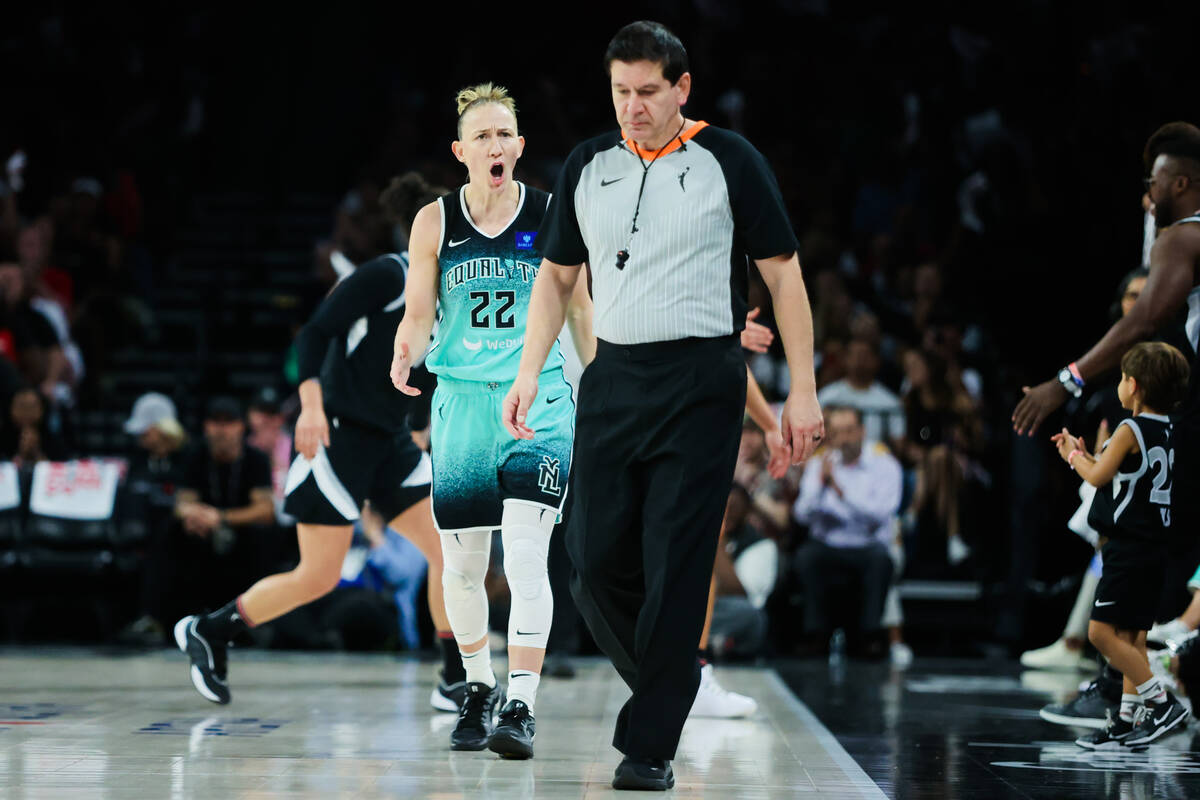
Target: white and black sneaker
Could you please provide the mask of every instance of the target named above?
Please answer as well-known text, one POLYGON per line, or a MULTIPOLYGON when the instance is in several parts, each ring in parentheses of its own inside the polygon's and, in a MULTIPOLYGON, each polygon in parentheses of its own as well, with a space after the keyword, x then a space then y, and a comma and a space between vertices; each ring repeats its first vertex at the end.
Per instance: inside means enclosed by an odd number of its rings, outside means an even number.
POLYGON ((458 720, 450 737, 452 750, 480 751, 486 749, 493 729, 496 708, 501 702, 502 690, 498 682, 493 688, 482 682, 468 682, 466 686, 466 697, 460 710, 458 720))
MULTIPOLYGON (((1092 750, 1110 750, 1121 749, 1134 729, 1134 722, 1126 721, 1118 717, 1113 717, 1110 712, 1107 717, 1105 727, 1079 738, 1075 742, 1078 746, 1092 750)), ((1137 713, 1142 713, 1142 707, 1139 706, 1137 713)))
POLYGON ((180 619, 174 627, 174 638, 180 650, 188 656, 191 662, 190 672, 193 685, 202 696, 213 703, 226 704, 230 703, 231 695, 226 681, 227 673, 227 643, 210 640, 197 631, 197 623, 201 617, 193 615, 180 619))
POLYGON ((454 683, 446 683, 443 672, 438 669, 438 681, 431 694, 430 699, 431 706, 438 711, 450 713, 459 713, 467 693, 467 684, 465 680, 454 683))
POLYGON ((1136 747, 1148 745, 1174 730, 1183 730, 1180 726, 1188 717, 1189 711, 1174 695, 1168 692, 1166 703, 1146 704, 1144 714, 1134 727, 1130 735, 1124 742, 1127 746, 1136 747))
POLYGON ((535 721, 533 713, 522 700, 510 700, 500 712, 496 727, 489 739, 489 749, 506 759, 527 759, 533 757, 533 743, 535 736, 535 721))

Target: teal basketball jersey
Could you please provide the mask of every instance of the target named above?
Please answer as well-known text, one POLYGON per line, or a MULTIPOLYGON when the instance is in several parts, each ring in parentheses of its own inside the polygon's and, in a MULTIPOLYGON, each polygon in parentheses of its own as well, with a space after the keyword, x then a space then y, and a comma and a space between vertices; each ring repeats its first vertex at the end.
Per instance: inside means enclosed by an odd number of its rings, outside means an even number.
MULTIPOLYGON (((439 326, 425 363, 431 372, 460 380, 503 383, 514 380, 518 372, 532 288, 542 258, 537 237, 550 197, 547 193, 517 182, 520 193, 515 217, 503 231, 491 237, 477 229, 468 212, 465 197, 465 187, 437 199, 443 225, 438 251, 439 273, 439 326)), ((560 368, 565 361, 556 341, 542 371, 560 368)))

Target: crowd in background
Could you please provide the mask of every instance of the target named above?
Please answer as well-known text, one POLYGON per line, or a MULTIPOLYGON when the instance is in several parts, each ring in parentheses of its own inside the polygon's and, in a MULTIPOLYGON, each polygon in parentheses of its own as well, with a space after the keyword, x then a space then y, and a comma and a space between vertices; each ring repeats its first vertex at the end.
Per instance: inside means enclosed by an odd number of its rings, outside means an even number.
MULTIPOLYGON (((849 578, 872 581, 874 625, 894 644, 902 640, 894 588, 901 578, 974 578, 1024 599, 1030 585, 1077 572, 1084 552, 1054 543, 1064 527, 1052 498, 1066 486, 1042 468, 1052 448, 1012 441, 1008 418, 1021 385, 1052 373, 1045 351, 1068 352, 1104 324, 1070 327, 1053 314, 1055 296, 1103 309, 1118 278, 1141 262, 1140 153, 1145 135, 1171 116, 1182 116, 1169 81, 1181 28, 1164 24, 1157 11, 1098 6, 1084 19, 1033 0, 1005 10, 944 9, 941 18, 834 7, 819 1, 777 3, 756 13, 733 4, 651 5, 690 47, 696 88, 688 114, 745 133, 772 163, 794 222, 813 311, 817 376, 823 407, 848 409, 846 440, 778 481, 766 475, 762 434, 747 427, 726 522, 726 563, 718 562, 717 649, 752 654, 821 642, 832 621, 802 617, 782 596, 804 597, 816 541, 862 555, 849 578), (866 462, 896 478, 895 499, 872 498, 872 530, 842 531, 836 513, 804 493, 854 481, 847 469, 866 462), (1087 198, 1086 209, 1065 199, 1062 185, 1087 198)), ((613 125, 599 57, 610 27, 556 57, 561 68, 545 69, 545 47, 517 49, 503 69, 469 48, 451 60, 439 41, 412 41, 403 58, 388 60, 390 19, 275 19, 250 11, 238 31, 226 31, 214 12, 176 11, 160 37, 146 36, 119 11, 31 14, 3 36, 8 55, 30 68, 46 64, 44 84, 15 86, 13 95, 30 113, 0 124, 0 396, 0 458, 24 464, 91 454, 72 435, 78 410, 101 404, 112 353, 128 346, 155 348, 155 293, 197 193, 254 186, 275 204, 294 193, 339 194, 327 235, 314 246, 315 298, 343 268, 405 247, 404 234, 388 222, 379 195, 394 175, 415 168, 434 185, 457 186, 464 176, 450 155, 453 91, 480 77, 508 83, 518 101, 527 148, 516 177, 547 189, 572 143, 613 125), (328 59, 300 59, 284 42, 319 40, 328 59), (263 93, 245 74, 261 75, 295 90, 263 93), (103 59, 88 32, 103 31, 103 59), (104 69, 87 77, 85 65, 98 58, 104 69), (47 90, 62 102, 39 102, 47 90)), ((279 353, 279 395, 237 416, 250 426, 244 447, 265 454, 246 489, 270 489, 277 503, 289 453, 285 354, 279 353)), ((185 425, 129 429, 139 440, 129 476, 176 468, 185 425)), ((789 379, 778 341, 747 360, 770 400, 781 401, 789 379)), ((171 496, 170 525, 218 531, 206 509, 181 517, 171 496)), ((767 291, 754 279, 750 299, 768 328, 774 325, 767 291)), ((185 451, 211 445, 211 403, 185 451)), ((263 564, 288 557, 285 534, 275 544, 245 560, 263 564)), ((1016 643, 1029 633, 1010 617, 996 633, 1016 643)), ((376 549, 393 541, 377 529, 363 535, 376 549)), ((402 569, 377 586, 406 584, 402 569)), ((1018 602, 1005 604, 1009 617, 1026 613, 1018 602)), ((151 603, 141 614, 168 616, 151 603)), ((266 526, 286 530, 277 513, 266 526)))

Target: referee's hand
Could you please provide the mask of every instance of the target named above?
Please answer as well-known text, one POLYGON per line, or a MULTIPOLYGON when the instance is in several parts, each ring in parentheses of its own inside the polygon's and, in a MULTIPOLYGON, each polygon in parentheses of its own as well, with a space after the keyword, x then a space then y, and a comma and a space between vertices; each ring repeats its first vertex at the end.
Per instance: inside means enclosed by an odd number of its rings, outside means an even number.
POLYGON ((502 421, 506 430, 516 439, 534 439, 534 430, 526 425, 527 416, 537 394, 538 385, 536 376, 531 379, 518 375, 506 396, 503 404, 502 421))
POLYGON ((328 421, 322 409, 302 408, 295 427, 295 444, 297 451, 306 459, 310 461, 315 458, 320 445, 330 446, 328 421))
POLYGON ((781 431, 785 444, 791 449, 791 463, 800 464, 812 456, 824 437, 824 422, 815 391, 807 392, 794 392, 788 397, 783 410, 781 420, 781 431))
POLYGON ((415 396, 421 394, 421 390, 408 385, 408 379, 412 365, 408 344, 402 341, 395 344, 393 360, 390 371, 390 377, 394 387, 406 395, 415 396))

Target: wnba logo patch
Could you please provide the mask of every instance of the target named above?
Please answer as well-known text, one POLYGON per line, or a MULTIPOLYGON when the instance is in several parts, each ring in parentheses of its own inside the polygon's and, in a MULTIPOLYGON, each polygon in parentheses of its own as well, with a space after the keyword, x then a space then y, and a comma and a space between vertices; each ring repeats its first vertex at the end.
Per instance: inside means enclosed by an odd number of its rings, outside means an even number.
POLYGON ((537 232, 516 232, 516 250, 532 250, 537 232))
POLYGON ((557 497, 561 495, 560 474, 560 460, 547 456, 542 456, 542 462, 539 466, 538 485, 543 492, 557 497))

